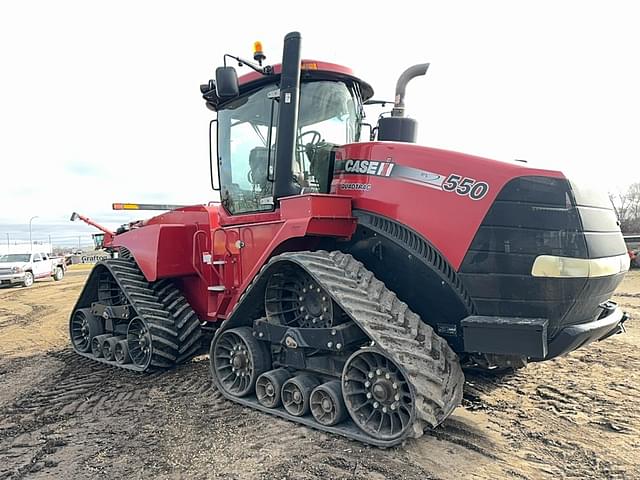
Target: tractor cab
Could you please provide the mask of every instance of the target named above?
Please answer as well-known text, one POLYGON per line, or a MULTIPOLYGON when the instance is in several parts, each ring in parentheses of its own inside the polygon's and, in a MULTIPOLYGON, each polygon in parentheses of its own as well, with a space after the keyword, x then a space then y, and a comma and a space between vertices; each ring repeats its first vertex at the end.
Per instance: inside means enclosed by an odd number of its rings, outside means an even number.
POLYGON ((286 74, 280 65, 264 68, 239 59, 240 64, 247 65, 256 70, 238 79, 232 67, 220 67, 216 73, 216 81, 200 87, 208 107, 217 112, 217 119, 211 123, 212 185, 220 191, 222 204, 230 214, 237 214, 272 211, 280 197, 305 193, 329 193, 336 147, 359 141, 363 114, 363 103, 374 93, 369 85, 355 77, 349 68, 329 63, 305 60, 294 63, 299 79, 294 79, 294 92, 285 91, 282 85, 286 74), (276 186, 276 176, 286 188, 278 192, 276 186))
MULTIPOLYGON (((218 164, 222 200, 229 213, 234 214, 274 209, 273 190, 276 146, 278 134, 278 112, 281 99, 277 96, 278 84, 273 82, 251 90, 226 104, 218 111, 217 126, 217 142, 218 164)), ((360 132, 361 102, 359 94, 353 86, 341 81, 329 80, 309 80, 301 83, 299 109, 291 179, 299 192, 328 192, 333 164, 332 150, 337 146, 358 141, 360 132)))

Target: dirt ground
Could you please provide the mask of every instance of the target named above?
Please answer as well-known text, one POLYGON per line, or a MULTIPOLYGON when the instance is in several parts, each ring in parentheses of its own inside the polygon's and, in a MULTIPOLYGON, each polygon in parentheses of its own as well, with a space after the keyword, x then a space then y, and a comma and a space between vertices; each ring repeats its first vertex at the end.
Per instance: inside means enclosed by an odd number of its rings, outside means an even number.
POLYGON ((482 374, 467 373, 464 404, 442 426, 431 433, 392 449, 382 450, 312 430, 241 407, 224 400, 210 387, 206 357, 172 371, 144 376, 93 363, 73 353, 67 341, 67 319, 88 271, 71 271, 62 282, 42 281, 29 288, 0 289, 0 478, 158 478, 311 479, 320 478, 413 479, 510 478, 523 479, 566 478, 640 478, 640 325, 635 319, 640 318, 640 271, 630 272, 615 297, 631 316, 627 333, 587 347, 558 360, 532 365, 520 372, 497 378, 482 374))

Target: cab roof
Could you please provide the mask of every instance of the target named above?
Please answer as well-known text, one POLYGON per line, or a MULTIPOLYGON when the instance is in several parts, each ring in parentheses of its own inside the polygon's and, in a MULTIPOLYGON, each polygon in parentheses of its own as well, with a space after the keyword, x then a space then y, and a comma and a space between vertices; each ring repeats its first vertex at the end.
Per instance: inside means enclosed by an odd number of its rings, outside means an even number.
MULTIPOLYGON (((373 88, 367 83, 356 76, 350 68, 341 65, 320 61, 303 59, 301 62, 301 81, 316 79, 320 79, 347 80, 358 84, 363 101, 370 99, 373 95, 373 88)), ((241 92, 250 90, 263 84, 269 83, 273 81, 273 75, 280 75, 281 71, 281 64, 276 64, 272 66, 272 75, 265 75, 252 71, 239 77, 238 81, 240 86, 241 92)))

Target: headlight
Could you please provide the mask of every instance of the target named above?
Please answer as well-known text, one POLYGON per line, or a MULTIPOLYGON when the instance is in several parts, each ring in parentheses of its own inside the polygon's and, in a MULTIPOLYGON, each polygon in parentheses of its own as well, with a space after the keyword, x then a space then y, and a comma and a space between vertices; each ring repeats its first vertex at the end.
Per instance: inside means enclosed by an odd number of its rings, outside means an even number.
POLYGON ((568 278, 587 278, 600 277, 612 275, 628 271, 630 264, 630 260, 628 254, 616 256, 594 259, 585 259, 544 255, 538 256, 535 260, 533 265, 531 275, 537 277, 568 278))
POLYGON ((21 273, 23 272, 23 268, 19 267, 12 267, 11 271, 13 272, 11 273, 21 273))

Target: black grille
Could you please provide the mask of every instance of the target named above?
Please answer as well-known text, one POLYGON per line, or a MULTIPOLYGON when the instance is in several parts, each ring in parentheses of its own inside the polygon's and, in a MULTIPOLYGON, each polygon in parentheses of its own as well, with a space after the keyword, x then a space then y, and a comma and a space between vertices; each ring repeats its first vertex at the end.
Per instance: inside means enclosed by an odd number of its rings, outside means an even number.
POLYGON ((532 277, 531 271, 535 258, 540 255, 582 258, 606 257, 624 253, 624 244, 610 203, 585 199, 598 197, 574 197, 575 186, 564 179, 537 177, 520 177, 507 183, 494 202, 479 228, 458 272, 481 315, 544 318, 549 320, 549 334, 553 337, 564 325, 592 321, 599 313, 598 304, 607 299, 620 281, 620 275, 592 279, 582 278, 558 278, 532 277))

